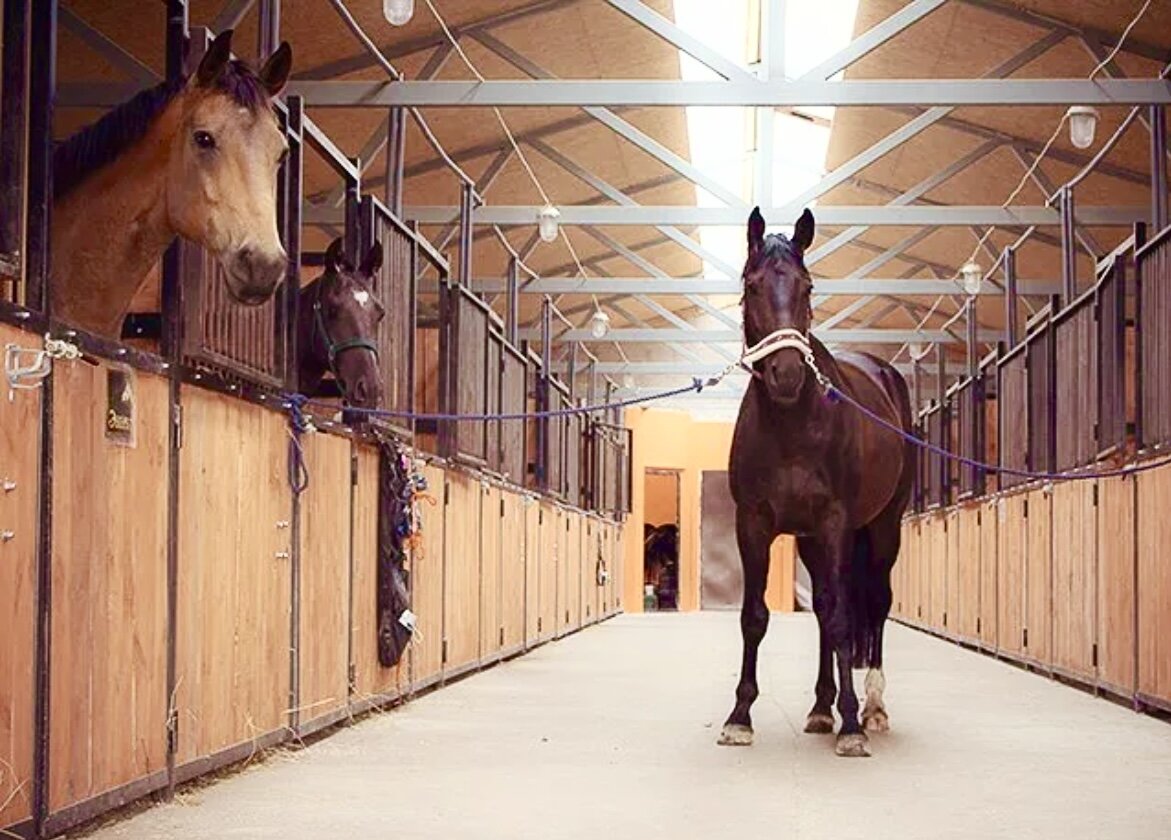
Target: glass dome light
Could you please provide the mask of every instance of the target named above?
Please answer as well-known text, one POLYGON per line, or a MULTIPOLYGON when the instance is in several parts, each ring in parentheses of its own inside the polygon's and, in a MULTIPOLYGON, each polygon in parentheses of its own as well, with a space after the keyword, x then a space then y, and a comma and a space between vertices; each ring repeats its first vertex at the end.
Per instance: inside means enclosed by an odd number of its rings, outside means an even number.
POLYGON ((913 361, 920 361, 927 355, 928 351, 927 345, 921 340, 908 343, 908 350, 913 361))
POLYGON ((983 276, 981 266, 973 261, 967 261, 960 270, 963 288, 968 295, 973 296, 980 292, 983 276))
POLYGON ((403 26, 407 24, 413 16, 414 10, 414 0, 383 0, 382 4, 384 17, 391 25, 398 26, 403 26))
POLYGON ((590 327, 591 335, 596 339, 601 339, 605 337, 610 329, 610 319, 609 315, 600 309, 596 309, 590 320, 590 327))
POLYGON ((558 209, 550 204, 547 204, 537 212, 537 219, 539 234, 542 241, 550 243, 556 240, 559 230, 559 219, 561 214, 558 209))
POLYGON ((634 388, 635 384, 635 379, 633 373, 628 372, 624 374, 623 381, 623 386, 628 389, 634 388))
POLYGON ((1099 118, 1098 110, 1089 106, 1072 106, 1067 111, 1070 127, 1070 138, 1073 145, 1079 149, 1086 149, 1093 145, 1097 123, 1099 118))

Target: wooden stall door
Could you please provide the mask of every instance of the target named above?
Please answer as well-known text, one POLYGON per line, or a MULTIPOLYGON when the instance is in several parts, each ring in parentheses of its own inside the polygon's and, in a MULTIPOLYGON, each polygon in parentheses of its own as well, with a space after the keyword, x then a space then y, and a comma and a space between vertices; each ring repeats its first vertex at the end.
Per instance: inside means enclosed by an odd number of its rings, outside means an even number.
POLYGON ((560 637, 570 632, 569 587, 570 568, 573 559, 570 552, 569 515, 565 509, 557 506, 555 516, 555 532, 552 536, 556 546, 555 555, 557 560, 554 617, 556 637, 560 637))
POLYGON ((1138 620, 1138 645, 1137 680, 1140 693, 1171 703, 1171 563, 1167 563, 1167 547, 1171 542, 1171 468, 1163 467, 1142 473, 1138 477, 1138 575, 1137 598, 1138 620))
POLYGON ((930 536, 926 547, 927 551, 926 562, 929 568, 930 582, 930 626, 938 631, 946 628, 949 542, 948 521, 946 514, 938 513, 927 519, 927 529, 930 536))
POLYGON ((444 622, 443 639, 446 652, 443 669, 445 676, 458 673, 478 663, 480 648, 480 534, 482 524, 482 495, 479 481, 467 473, 451 471, 447 475, 447 492, 445 510, 444 573, 444 622))
POLYGON ((423 471, 427 484, 426 496, 419 504, 421 531, 410 559, 410 577, 412 610, 416 616, 419 641, 412 646, 411 683, 416 691, 432 684, 441 676, 444 626, 444 577, 446 516, 443 504, 446 476, 445 470, 428 463, 423 471))
POLYGON ((997 572, 999 518, 997 500, 989 500, 981 504, 980 525, 980 540, 979 585, 980 589, 979 608, 976 620, 976 628, 980 641, 993 649, 997 645, 998 593, 997 572))
POLYGON ((567 562, 565 568, 565 579, 566 593, 565 610, 566 632, 572 632, 582 627, 582 576, 581 572, 582 562, 583 524, 581 515, 574 511, 566 511, 565 533, 567 562))
POLYGON ((743 599, 743 579, 735 531, 735 505, 732 499, 726 471, 703 471, 701 475, 700 608, 704 610, 739 610, 743 599))
POLYGON ((1018 494, 1000 499, 997 519, 998 525, 997 578, 997 624, 998 650, 1018 654, 1023 652, 1024 616, 1027 541, 1026 532, 1026 495, 1018 494))
POLYGON ((379 453, 373 446, 354 443, 352 452, 356 460, 356 480, 353 490, 353 522, 352 569, 349 626, 351 669, 350 696, 357 703, 381 697, 394 696, 402 691, 409 655, 404 655, 397 667, 382 668, 378 651, 377 570, 379 453))
POLYGON ((128 380, 111 379, 108 366, 69 363, 55 365, 53 426, 52 635, 50 734, 50 810, 56 811, 122 785, 166 770, 167 536, 169 384, 164 378, 123 370, 128 380), (108 389, 115 388, 134 405, 132 446, 107 437, 108 389))
POLYGON ((558 608, 563 598, 559 593, 561 577, 560 572, 562 557, 560 550, 559 530, 563 527, 560 508, 550 503, 541 502, 539 506, 540 555, 540 607, 537 627, 539 641, 545 641, 555 637, 558 624, 556 620, 558 608))
POLYGON ((595 622, 598 612, 598 604, 596 580, 596 573, 600 535, 598 522, 589 516, 582 516, 581 521, 582 538, 581 545, 580 579, 581 601, 581 625, 585 626, 595 622))
MULTIPOLYGON (((350 572, 351 487, 350 440, 339 436, 316 433, 305 436, 302 441, 310 482, 301 497, 300 528, 301 543, 299 592, 300 602, 299 631, 297 642, 299 678, 297 709, 299 722, 304 723, 332 715, 347 707, 349 690, 349 642, 351 585, 350 572)), ((375 465, 375 497, 377 493, 377 469, 375 465)))
POLYGON ((526 562, 526 508, 524 498, 516 493, 506 491, 502 493, 503 515, 501 526, 501 625, 503 630, 502 655, 509 655, 522 647, 525 640, 527 571, 526 562))
POLYGON ((946 531, 945 576, 945 600, 941 628, 945 631, 959 635, 959 623, 961 591, 960 586, 960 571, 963 561, 961 554, 961 532, 964 526, 962 509, 951 509, 944 518, 946 531))
POLYGON ((501 570, 501 541, 504 512, 502 491, 499 487, 485 484, 481 489, 482 503, 482 526, 480 530, 481 581, 480 586, 480 660, 485 664, 496 660, 503 645, 501 570))
POLYGON ((614 558, 613 589, 613 609, 616 614, 624 610, 623 602, 624 584, 626 574, 625 569, 625 541, 632 538, 623 523, 616 526, 616 538, 614 558))
POLYGON ((534 646, 540 641, 541 609, 543 586, 543 546, 542 507, 534 497, 526 496, 522 502, 524 513, 525 614, 524 637, 526 648, 534 646))
MULTIPOLYGON (((35 670, 35 632, 37 593, 36 558, 38 525, 37 508, 38 494, 41 402, 39 390, 16 390, 12 400, 0 396, 0 460, 3 476, 15 486, 0 493, 0 528, 12 533, 11 539, 0 543, 0 612, 4 617, 4 630, 0 634, 0 760, 5 771, 0 775, 0 828, 23 822, 31 816, 33 773, 34 692, 35 670)), ((35 345, 36 339, 11 327, 0 325, 0 341, 30 347, 35 345)))
POLYGON ((1053 609, 1052 582, 1052 497, 1047 490, 1033 490, 1028 495, 1027 522, 1027 580, 1025 589, 1026 601, 1025 625, 1027 632, 1026 655, 1040 663, 1050 664, 1052 660, 1052 631, 1053 609))
POLYGON ((977 638, 977 620, 980 608, 980 570, 982 511, 980 506, 966 506, 960 510, 957 520, 958 530, 958 559, 956 569, 958 578, 956 612, 953 631, 962 638, 972 640, 977 638))
POLYGON ((288 722, 291 588, 289 555, 291 499, 287 478, 287 422, 283 415, 195 387, 183 387, 183 445, 180 451, 176 712, 179 726, 177 763, 181 765, 233 746, 248 744, 285 727, 288 722))
POLYGON ((1132 475, 1119 478, 1102 479, 1098 482, 1099 494, 1097 537, 1098 562, 1097 575, 1097 627, 1099 650, 1099 680, 1113 690, 1129 695, 1135 690, 1136 660, 1135 614, 1136 604, 1135 592, 1136 560, 1135 525, 1135 479, 1132 475))
POLYGON ((1058 483, 1054 486, 1052 500, 1052 553, 1053 665, 1077 675, 1093 678, 1095 672, 1094 651, 1097 642, 1095 617, 1096 579, 1097 517, 1094 507, 1095 483, 1088 481, 1058 483))

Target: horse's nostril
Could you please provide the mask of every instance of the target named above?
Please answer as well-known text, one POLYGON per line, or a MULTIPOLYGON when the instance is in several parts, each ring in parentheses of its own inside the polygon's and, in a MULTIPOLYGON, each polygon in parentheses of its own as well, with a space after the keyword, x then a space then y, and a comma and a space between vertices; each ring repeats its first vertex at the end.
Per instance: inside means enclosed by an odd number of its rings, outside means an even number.
POLYGON ((360 379, 356 384, 354 390, 355 399, 360 402, 365 403, 368 396, 368 389, 364 379, 360 379))

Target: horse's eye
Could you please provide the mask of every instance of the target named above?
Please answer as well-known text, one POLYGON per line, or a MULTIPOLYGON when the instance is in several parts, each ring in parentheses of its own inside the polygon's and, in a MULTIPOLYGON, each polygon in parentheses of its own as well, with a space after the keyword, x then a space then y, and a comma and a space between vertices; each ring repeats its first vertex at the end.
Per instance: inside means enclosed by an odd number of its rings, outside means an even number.
POLYGON ((216 143, 214 138, 208 131, 198 130, 193 133, 193 141, 198 148, 205 150, 215 149, 216 143))

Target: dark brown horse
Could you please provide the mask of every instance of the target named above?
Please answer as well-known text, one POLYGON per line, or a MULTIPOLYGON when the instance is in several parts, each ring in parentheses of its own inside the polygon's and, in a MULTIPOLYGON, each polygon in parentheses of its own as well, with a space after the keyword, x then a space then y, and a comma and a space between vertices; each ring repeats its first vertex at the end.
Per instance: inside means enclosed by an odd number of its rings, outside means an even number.
POLYGON ((379 323, 386 313, 375 292, 374 282, 383 260, 382 246, 375 242, 356 269, 346 258, 341 239, 335 239, 326 251, 324 274, 300 290, 298 321, 298 383, 300 392, 308 396, 341 396, 346 404, 361 408, 378 408, 381 399, 382 386, 377 339, 379 323), (330 391, 326 386, 326 373, 332 373, 336 391, 330 391))
POLYGON ((899 552, 901 519, 911 493, 915 454, 913 446, 863 416, 855 407, 827 395, 809 361, 837 388, 891 423, 909 431, 911 424, 910 400, 904 379, 888 364, 867 354, 831 353, 810 333, 812 283, 803 258, 814 237, 814 218, 807 209, 797 221, 793 238, 765 234, 765 221, 757 208, 748 220, 748 255, 744 270, 743 322, 748 347, 778 340, 779 349, 753 363, 753 376, 743 399, 733 439, 729 473, 744 580, 742 613, 743 659, 735 706, 723 729, 720 744, 746 745, 752 742, 750 708, 758 694, 756 674, 757 651, 770 619, 764 597, 771 544, 779 533, 796 534, 799 551, 812 577, 814 606, 820 629, 820 668, 805 732, 832 733, 834 693, 842 722, 835 748, 840 756, 868 756, 866 731, 886 731, 889 722, 883 702, 882 637, 891 602, 890 572, 899 552), (860 724, 852 668, 867 667, 865 706, 860 724), (839 688, 832 673, 836 654, 839 688))

